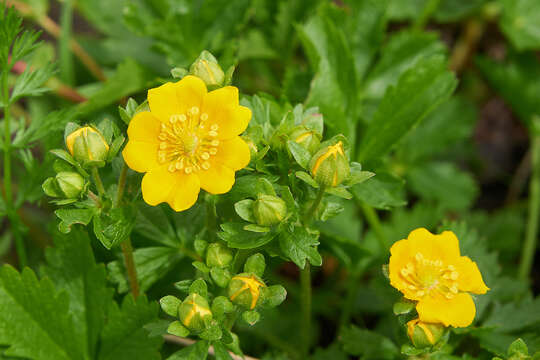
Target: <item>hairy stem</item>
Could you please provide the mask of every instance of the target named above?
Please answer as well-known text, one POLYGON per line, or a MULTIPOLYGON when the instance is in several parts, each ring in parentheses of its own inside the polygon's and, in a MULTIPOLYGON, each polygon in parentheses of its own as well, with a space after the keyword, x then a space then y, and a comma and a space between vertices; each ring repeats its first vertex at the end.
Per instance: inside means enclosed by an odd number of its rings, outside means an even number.
POLYGON ((8 64, 4 64, 4 70, 2 73, 2 82, 4 121, 4 176, 3 180, 4 190, 4 198, 7 214, 9 219, 17 253, 20 267, 22 268, 27 265, 27 256, 23 238, 20 232, 20 222, 13 201, 11 165, 11 129, 10 108, 8 78, 8 64))
POLYGON ((478 43, 483 35, 486 25, 481 19, 470 19, 465 23, 464 28, 452 51, 449 62, 449 68, 459 74, 463 69, 476 49, 478 43))
POLYGON ((101 197, 105 194, 105 190, 100 176, 97 167, 92 167, 91 172, 94 179, 94 182, 96 186, 99 196, 101 197))
MULTIPOLYGON (((538 225, 540 209, 540 132, 532 130, 531 133, 531 162, 532 172, 529 187, 529 198, 528 215, 525 240, 522 251, 518 274, 520 279, 528 279, 532 266, 535 252, 538 233, 538 225)), ((533 124, 540 122, 540 118, 536 117, 533 120, 533 124)))
MULTIPOLYGON (((135 264, 131 240, 129 237, 121 243, 122 251, 127 272, 128 279, 130 284, 130 288, 134 298, 138 298, 140 291, 136 267, 135 264)), ((114 202, 113 206, 116 207, 120 206, 123 196, 125 189, 127 177, 128 166, 124 162, 118 181, 116 198, 114 202)))

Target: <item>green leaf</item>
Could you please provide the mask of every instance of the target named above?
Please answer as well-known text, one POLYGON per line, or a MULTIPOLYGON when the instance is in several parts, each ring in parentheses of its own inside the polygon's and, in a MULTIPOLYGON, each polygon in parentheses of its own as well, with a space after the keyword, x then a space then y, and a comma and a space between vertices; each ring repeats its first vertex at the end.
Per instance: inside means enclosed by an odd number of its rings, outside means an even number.
POLYGON ((337 196, 341 198, 348 199, 352 199, 353 196, 346 188, 342 187, 331 187, 333 188, 328 188, 324 191, 327 193, 337 196))
POLYGON ((540 48, 540 3, 535 0, 499 0, 503 7, 501 11, 501 18, 499 23, 502 30, 514 46, 520 51, 527 50, 535 50, 540 48))
POLYGON ((90 244, 90 239, 86 231, 74 231, 68 236, 58 235, 54 237, 55 246, 46 250, 46 258, 48 265, 42 268, 42 273, 47 276, 56 284, 57 288, 65 290, 70 296, 69 311, 75 324, 74 333, 81 343, 81 347, 87 350, 91 358, 95 358, 100 333, 105 323, 107 307, 112 300, 113 293, 112 289, 107 287, 107 277, 104 266, 96 264, 90 244))
POLYGON ((529 299, 524 300, 520 303, 509 303, 504 305, 496 304, 490 315, 483 324, 485 326, 495 326, 497 332, 504 332, 506 333, 518 331, 526 328, 540 325, 540 297, 533 300, 529 299))
POLYGON ((306 258, 313 266, 320 266, 322 263, 322 258, 316 247, 319 243, 316 236, 309 234, 306 229, 299 227, 295 227, 292 232, 289 230, 281 232, 279 239, 280 247, 284 255, 295 263, 298 267, 303 269, 305 266, 306 258))
POLYGON ((250 222, 255 222, 253 215, 252 207, 253 207, 254 200, 250 199, 246 199, 235 203, 234 207, 236 212, 242 219, 247 221, 250 222))
POLYGON ((154 83, 154 79, 150 77, 149 72, 133 60, 129 58, 120 63, 114 75, 108 78, 101 88, 89 97, 87 101, 78 106, 78 110, 83 114, 89 113, 114 103, 123 97, 133 94, 143 89, 149 88, 154 83))
POLYGON ((359 328, 355 326, 351 326, 342 330, 340 338, 344 349, 347 353, 355 356, 359 356, 363 359, 394 359, 398 357, 399 353, 398 349, 392 341, 385 337, 375 332, 359 328))
POLYGON ((401 76, 396 87, 391 88, 387 91, 367 129, 359 149, 359 157, 360 161, 379 158, 386 154, 391 148, 429 113, 450 97, 457 84, 456 78, 448 69, 444 57, 437 56, 419 61, 416 65, 401 76))
POLYGON ((158 350, 162 343, 162 339, 158 337, 149 338, 147 330, 142 327, 145 325, 156 320, 158 312, 158 304, 155 302, 148 302, 146 296, 141 295, 135 301, 131 295, 127 295, 124 299, 120 308, 116 303, 112 303, 108 312, 107 322, 101 335, 98 360, 123 360, 136 359, 145 360, 162 359, 158 350))
POLYGON ((194 344, 179 351, 167 358, 167 360, 205 360, 208 356, 209 342, 205 340, 199 340, 194 344))
POLYGON ((528 355, 528 348, 524 341, 520 338, 519 338, 510 345, 508 349, 508 354, 509 356, 516 355, 528 355))
POLYGON ((232 360, 232 358, 227 349, 225 345, 224 345, 220 342, 214 342, 213 345, 215 353, 216 360, 232 360))
POLYGON ((135 210, 130 207, 124 207, 120 208, 115 208, 106 213, 102 213, 94 217, 93 224, 94 234, 107 249, 109 249, 125 240, 130 234, 135 222, 135 210))
POLYGON ((295 174, 297 178, 298 178, 305 182, 309 185, 315 188, 319 188, 319 186, 317 182, 307 173, 302 171, 297 171, 295 174))
POLYGON ((55 65, 51 63, 36 70, 30 70, 29 66, 25 70, 17 79, 13 88, 11 95, 10 102, 14 102, 23 97, 28 96, 37 96, 48 90, 47 88, 41 87, 55 72, 55 65))
MULTIPOLYGON (((178 248, 166 247, 146 247, 134 250, 134 259, 139 285, 142 291, 147 291, 155 283, 162 278, 166 276, 185 256, 178 248)), ((118 285, 118 292, 124 293, 129 290, 129 285, 125 276, 126 272, 125 263, 123 257, 118 260, 111 262, 107 265, 109 272, 109 276, 112 281, 118 285)))
POLYGON ((354 145, 355 129, 356 97, 357 93, 356 84, 356 72, 354 60, 344 32, 325 12, 329 7, 323 7, 318 15, 314 16, 304 25, 298 28, 298 33, 311 65, 315 73, 306 102, 306 107, 318 106, 325 118, 333 120, 325 123, 332 134, 343 133, 354 145))
POLYGON ((71 231, 71 227, 75 224, 81 224, 85 226, 89 224, 93 217, 94 213, 94 209, 72 209, 66 208, 64 209, 59 209, 55 211, 56 216, 62 221, 58 225, 58 229, 63 233, 68 233, 71 231))
POLYGON ((441 0, 439 5, 434 15, 435 19, 439 22, 453 22, 464 19, 469 16, 473 14, 481 11, 482 7, 486 4, 488 0, 441 0))
POLYGON ((4 265, 0 270, 0 325, 0 343, 11 346, 4 353, 9 356, 46 360, 79 360, 87 359, 86 349, 82 347, 81 339, 77 338, 77 332, 69 312, 69 300, 66 293, 58 294, 52 282, 46 278, 39 282, 33 271, 26 267, 21 274, 8 265, 4 265))
POLYGON ((445 45, 438 40, 436 35, 432 33, 425 33, 404 31, 396 34, 391 37, 388 43, 382 50, 382 56, 368 76, 365 82, 364 89, 364 97, 368 99, 378 100, 384 96, 389 86, 395 84, 402 74, 413 67, 420 61, 438 55, 444 54, 446 49, 445 45))
POLYGON ((517 114, 524 123, 530 126, 532 116, 540 114, 540 102, 537 101, 540 96, 540 82, 533 80, 540 76, 540 65, 535 55, 531 53, 527 54, 511 54, 505 63, 499 63, 485 57, 477 57, 476 63, 490 85, 498 92, 517 114))
POLYGON ((272 241, 276 235, 275 231, 263 232, 255 232, 244 230, 244 224, 240 223, 225 223, 220 225, 223 231, 218 233, 218 235, 222 240, 226 241, 229 247, 240 249, 250 249, 260 247, 272 241))
POLYGON ((294 141, 289 140, 287 143, 288 148, 291 153, 296 161, 302 168, 307 169, 309 165, 309 163, 311 159, 311 155, 308 150, 301 145, 297 143, 294 141))
POLYGON ((407 202, 404 190, 404 181, 386 173, 379 173, 368 181, 354 186, 350 189, 358 199, 370 206, 380 209, 389 209, 392 207, 407 205, 407 202))
POLYGON ((167 295, 159 300, 160 305, 163 311, 167 314, 173 317, 177 317, 178 315, 178 308, 181 304, 181 300, 176 297, 171 295, 167 295))
POLYGON ((185 337, 189 335, 191 333, 190 332, 185 326, 184 327, 180 321, 174 321, 168 326, 167 331, 168 333, 177 336, 181 337, 185 337))
POLYGON ((456 210, 463 210, 471 206, 479 191, 478 187, 471 175, 459 169, 453 163, 434 162, 410 169, 408 175, 408 184, 414 193, 427 200, 434 200, 440 203, 440 206, 445 209, 456 210))

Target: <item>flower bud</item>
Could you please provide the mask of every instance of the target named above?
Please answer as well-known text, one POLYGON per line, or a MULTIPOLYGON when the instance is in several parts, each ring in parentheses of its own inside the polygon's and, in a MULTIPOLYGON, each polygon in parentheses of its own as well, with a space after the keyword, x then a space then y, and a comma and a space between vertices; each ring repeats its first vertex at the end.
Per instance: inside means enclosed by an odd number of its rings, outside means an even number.
POLYGON ((275 225, 283 220, 287 213, 287 207, 285 201, 280 198, 276 196, 270 195, 260 194, 253 204, 253 214, 256 221, 258 225, 265 226, 275 225))
POLYGON ((430 347, 436 344, 440 340, 443 335, 445 331, 445 327, 441 324, 420 322, 419 318, 412 320, 407 323, 407 332, 408 336, 413 344, 417 348, 423 348, 430 347))
POLYGON ((85 164, 104 162, 107 158, 109 147, 103 135, 97 130, 89 126, 85 126, 74 131, 66 137, 66 145, 70 153, 74 158, 76 160, 85 164))
POLYGON ((220 267, 220 268, 228 266, 231 262, 233 258, 232 252, 229 248, 224 245, 220 243, 212 243, 208 245, 206 257, 206 264, 210 267, 220 267))
POLYGON ((212 319, 212 314, 207 300, 199 294, 193 293, 188 296, 180 305, 179 310, 179 317, 182 324, 190 330, 197 332, 204 330, 206 328, 206 324, 212 319))
POLYGON ((214 56, 207 52, 208 51, 204 51, 191 66, 190 69, 190 73, 198 77, 204 81, 207 86, 212 87, 218 87, 222 85, 225 79, 225 75, 214 56))
POLYGON ((53 197, 62 197, 68 199, 74 199, 79 197, 83 191, 85 187, 85 180, 79 173, 75 172, 59 172, 55 178, 49 178, 43 183, 42 187, 46 195, 53 197))
POLYGON ((321 136, 315 130, 311 130, 303 126, 298 126, 292 131, 290 135, 290 139, 301 145, 306 149, 312 154, 319 148, 321 136))
POLYGON ((333 187, 337 186, 349 176, 350 172, 349 162, 343 148, 343 143, 340 141, 333 145, 327 146, 319 151, 312 157, 310 167, 313 178, 322 186, 333 187))
POLYGON ((252 310, 256 307, 260 297, 260 288, 266 286, 262 280, 254 274, 250 273, 242 273, 233 277, 229 283, 228 294, 230 300, 235 303, 243 306, 252 310))

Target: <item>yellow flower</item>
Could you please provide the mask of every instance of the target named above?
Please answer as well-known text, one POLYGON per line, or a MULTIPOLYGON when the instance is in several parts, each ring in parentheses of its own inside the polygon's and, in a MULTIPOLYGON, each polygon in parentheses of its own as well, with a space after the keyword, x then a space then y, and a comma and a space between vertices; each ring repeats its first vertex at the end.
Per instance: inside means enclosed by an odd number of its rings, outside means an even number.
POLYGON ((129 167, 136 171, 146 173, 142 181, 142 192, 144 200, 152 206, 166 201, 175 211, 188 210, 196 201, 201 188, 212 194, 222 194, 228 192, 234 184, 236 171, 246 167, 250 160, 250 151, 248 145, 239 136, 246 128, 251 118, 251 110, 239 104, 237 87, 228 86, 209 92, 202 80, 194 76, 187 76, 175 83, 168 83, 148 91, 149 112, 141 112, 135 115, 129 124, 128 131, 129 142, 123 151, 123 157, 129 167))
POLYGON ((446 326, 465 327, 471 324, 474 319, 476 310, 473 300, 469 293, 480 294, 486 293, 489 289, 485 284, 476 263, 467 257, 460 255, 459 242, 454 233, 450 231, 446 231, 436 236, 422 227, 411 232, 408 237, 395 243, 390 250, 391 254, 389 265, 390 284, 403 293, 405 298, 418 302, 416 306, 420 321, 430 323, 441 323, 446 326))

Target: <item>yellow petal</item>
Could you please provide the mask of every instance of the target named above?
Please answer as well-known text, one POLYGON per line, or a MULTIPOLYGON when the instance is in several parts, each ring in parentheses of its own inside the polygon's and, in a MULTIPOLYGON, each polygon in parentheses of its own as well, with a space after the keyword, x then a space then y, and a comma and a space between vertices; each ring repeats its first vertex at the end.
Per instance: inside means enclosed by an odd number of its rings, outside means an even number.
POLYGON ((233 170, 221 164, 217 163, 212 163, 208 170, 203 170, 196 172, 200 180, 201 188, 208 192, 212 194, 222 194, 228 192, 232 187, 235 181, 235 174, 233 170))
POLYGON ((250 161, 250 150, 246 142, 239 137, 235 135, 232 139, 221 141, 219 147, 218 145, 217 153, 214 158, 214 162, 220 163, 230 168, 235 171, 242 169, 248 165, 250 161))
POLYGON ((152 113, 144 111, 136 114, 131 120, 129 124, 127 132, 129 140, 133 140, 157 143, 159 141, 158 136, 160 132, 160 123, 159 119, 155 117, 152 113))
POLYGON ((199 184, 199 180, 196 175, 192 174, 188 175, 184 172, 178 171, 172 172, 168 171, 168 163, 151 170, 144 175, 142 182, 142 192, 145 202, 153 206, 163 202, 168 202, 171 207, 177 211, 181 211, 190 207, 196 202, 200 189, 199 184))
POLYGON ((209 125, 217 124, 219 128, 218 131, 218 138, 222 140, 230 139, 242 133, 247 127, 252 116, 250 108, 238 105, 238 90, 236 87, 229 86, 209 92, 205 97, 202 111, 208 114, 209 125))
POLYGON ((437 297, 427 296, 421 299, 418 303, 416 307, 420 320, 424 322, 435 323, 441 323, 446 326, 461 327, 466 327, 470 325, 474 319, 476 312, 475 305, 470 295, 466 293, 460 293, 455 295, 452 299, 447 299, 441 296, 437 297))
POLYGON ((167 122, 171 115, 180 114, 184 114, 189 109, 194 106, 201 107, 202 102, 207 92, 204 82, 200 79, 194 76, 187 76, 175 83, 167 83, 148 91, 148 100, 151 112, 163 122, 167 122))
POLYGON ((459 258, 457 262, 454 264, 458 273, 458 287, 460 291, 471 292, 477 294, 485 294, 489 289, 484 282, 481 274, 476 263, 472 261, 469 257, 464 256, 459 258))
POLYGON ((400 275, 401 269, 405 268, 408 263, 414 261, 414 249, 411 249, 411 242, 407 239, 402 239, 393 244, 390 250, 391 254, 389 262, 389 276, 391 285, 403 293, 408 299, 415 300, 414 292, 410 291, 409 290, 400 275))
POLYGON ((187 175, 184 173, 180 172, 177 182, 167 200, 167 201, 171 208, 178 212, 188 209, 194 205, 197 200, 200 189, 200 182, 198 176, 191 174, 187 175))
POLYGON ((436 242, 438 243, 438 247, 443 251, 444 256, 442 260, 448 259, 449 260, 459 258, 460 254, 459 241, 456 236, 452 231, 445 231, 440 234, 435 236, 436 242))
POLYGON ((122 153, 124 159, 127 165, 132 169, 138 172, 146 172, 159 166, 157 154, 158 150, 158 143, 129 140, 122 153))

